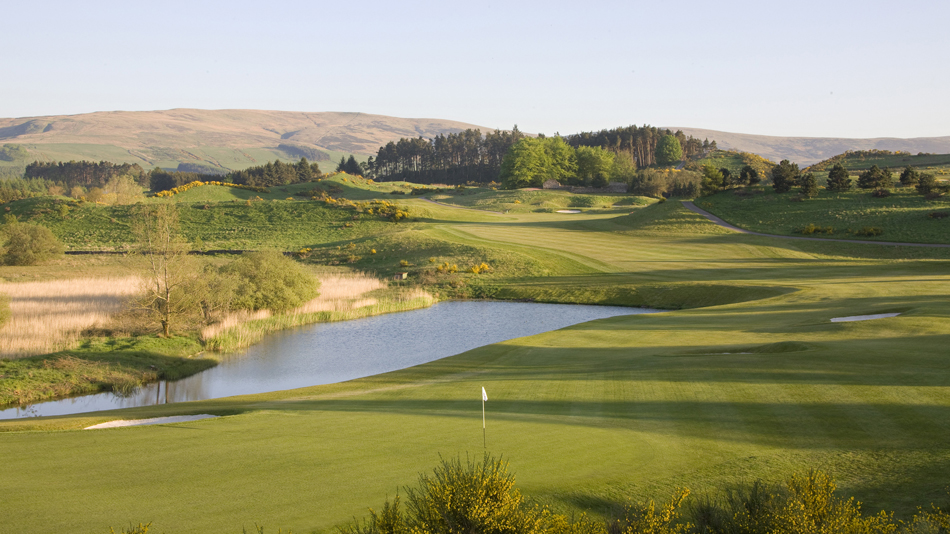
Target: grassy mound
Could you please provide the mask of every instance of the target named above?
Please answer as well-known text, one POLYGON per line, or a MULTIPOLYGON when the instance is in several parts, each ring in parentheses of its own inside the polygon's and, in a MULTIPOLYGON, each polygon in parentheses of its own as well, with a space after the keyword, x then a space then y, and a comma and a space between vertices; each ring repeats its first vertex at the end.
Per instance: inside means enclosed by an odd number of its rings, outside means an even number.
POLYGON ((950 218, 941 219, 928 217, 930 213, 950 210, 950 198, 926 200, 911 188, 900 188, 887 198, 874 198, 869 191, 857 190, 844 193, 837 193, 821 190, 816 198, 794 203, 795 193, 777 194, 769 188, 750 195, 729 191, 698 199, 696 205, 741 228, 766 233, 781 235, 803 235, 801 230, 809 225, 831 228, 831 232, 809 234, 809 237, 820 237, 877 241, 950 244, 950 218), (864 228, 880 228, 884 233, 871 237, 861 234, 864 228))

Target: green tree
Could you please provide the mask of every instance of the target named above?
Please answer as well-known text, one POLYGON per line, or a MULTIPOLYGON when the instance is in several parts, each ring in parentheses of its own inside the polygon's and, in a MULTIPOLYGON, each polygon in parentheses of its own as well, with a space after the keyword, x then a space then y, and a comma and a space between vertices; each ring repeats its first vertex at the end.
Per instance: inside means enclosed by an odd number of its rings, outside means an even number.
POLYGON ((866 189, 887 189, 891 187, 892 183, 892 176, 889 170, 882 170, 876 165, 872 165, 872 167, 859 175, 857 184, 859 188, 866 189))
POLYGON ((703 168, 703 176, 701 188, 702 195, 709 195, 718 192, 724 187, 723 180, 723 176, 720 170, 711 165, 705 165, 703 168))
POLYGON ((829 191, 838 192, 845 192, 850 190, 853 186, 853 184, 848 171, 840 163, 836 163, 829 171, 826 187, 829 191))
POLYGON ((818 193, 818 183, 813 173, 809 172, 801 176, 800 181, 799 179, 801 196, 805 198, 814 198, 818 193))
POLYGON ((919 177, 918 182, 915 187, 918 193, 925 196, 936 195, 946 190, 946 186, 939 186, 934 175, 930 173, 922 173, 919 177))
POLYGON ((913 166, 907 166, 901 173, 899 179, 902 186, 911 186, 916 185, 919 179, 920 175, 917 169, 913 166))
POLYGON ((64 247, 47 227, 19 222, 15 222, 5 224, 0 232, 0 237, 3 241, 3 262, 8 265, 15 265, 22 266, 38 264, 63 253, 64 247))
POLYGON ((675 164, 683 159, 683 150, 679 140, 673 135, 666 135, 657 142, 655 152, 655 156, 657 164, 663 166, 667 166, 675 164))
POLYGON ((513 189, 529 187, 540 187, 547 178, 547 170, 550 165, 550 158, 545 150, 541 139, 526 137, 514 144, 509 150, 502 161, 500 178, 505 189, 513 189))
POLYGON ((613 169, 615 155, 611 152, 600 147, 579 146, 576 150, 577 170, 577 178, 579 183, 585 185, 591 185, 595 187, 602 187, 606 185, 613 169))
POLYGON ((724 167, 719 169, 719 170, 723 177, 722 181, 723 185, 723 189, 724 189, 734 184, 732 175, 731 171, 727 168, 724 167))
POLYGON ((236 308, 250 310, 266 309, 279 313, 298 307, 317 296, 319 284, 316 278, 301 265, 277 251, 262 251, 243 254, 240 258, 220 269, 223 274, 235 276, 239 280, 232 305, 236 308))
POLYGON ((755 168, 749 165, 745 165, 740 171, 739 180, 740 185, 746 185, 753 186, 758 184, 761 180, 759 173, 755 168))
POLYGON ((791 190, 791 188, 797 184, 799 178, 800 172, 798 165, 793 163, 786 159, 782 161, 771 170, 772 186, 777 193, 785 193, 791 190))
POLYGON ((546 179, 554 179, 563 182, 572 177, 576 176, 578 171, 575 149, 566 143, 564 139, 559 136, 541 139, 545 151, 548 157, 549 166, 546 172, 547 176, 546 179))
POLYGON ((346 161, 344 165, 343 171, 353 176, 362 175, 362 170, 359 163, 358 163, 353 155, 350 155, 346 161))
POLYGON ((297 178, 297 182, 303 183, 312 181, 314 176, 313 167, 304 156, 295 165, 295 167, 297 178))

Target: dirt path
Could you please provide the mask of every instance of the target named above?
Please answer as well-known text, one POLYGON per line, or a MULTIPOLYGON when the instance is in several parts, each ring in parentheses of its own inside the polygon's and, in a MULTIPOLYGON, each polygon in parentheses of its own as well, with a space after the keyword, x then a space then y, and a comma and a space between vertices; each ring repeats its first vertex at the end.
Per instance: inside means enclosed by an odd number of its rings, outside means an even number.
POLYGON ((828 242, 836 242, 860 244, 899 246, 937 248, 950 248, 949 244, 937 244, 873 241, 852 240, 788 236, 769 234, 751 231, 740 228, 730 224, 718 217, 696 206, 691 201, 682 201, 682 205, 688 209, 696 213, 705 217, 712 222, 725 228, 742 233, 753 235, 775 238, 828 242))

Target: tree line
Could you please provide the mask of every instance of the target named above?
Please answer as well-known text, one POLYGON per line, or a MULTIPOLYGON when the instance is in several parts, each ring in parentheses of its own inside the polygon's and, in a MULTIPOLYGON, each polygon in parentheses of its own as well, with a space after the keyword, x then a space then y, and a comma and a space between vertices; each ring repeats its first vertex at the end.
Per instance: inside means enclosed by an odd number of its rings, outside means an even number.
MULTIPOLYGON (((402 180, 426 184, 436 183, 457 184, 503 180, 503 163, 507 155, 522 141, 528 139, 516 126, 510 132, 496 131, 484 135, 478 130, 471 129, 446 135, 442 134, 432 139, 418 138, 404 138, 384 146, 361 168, 362 174, 384 181, 402 180)), ((549 139, 562 139, 579 159, 583 171, 585 157, 594 159, 593 165, 606 165, 603 153, 615 154, 619 160, 632 162, 634 169, 658 165, 668 165, 686 158, 697 157, 716 149, 716 141, 701 141, 680 131, 675 132, 646 125, 641 127, 631 126, 596 132, 584 132, 563 137, 557 135, 549 139), (602 149, 603 152, 592 152, 585 149, 602 149)), ((569 172, 549 174, 551 178, 561 181, 570 178, 578 178, 587 185, 600 173, 583 173, 575 177, 569 172)), ((346 166, 351 162, 341 161, 337 169, 352 173, 359 167, 349 171, 346 166)), ((545 145, 529 143, 518 148, 524 155, 526 148, 545 145)), ((545 135, 539 135, 537 139, 545 139, 545 135)))
POLYGON ((662 129, 647 125, 640 127, 633 125, 629 126, 602 130, 596 132, 586 132, 565 136, 565 141, 575 148, 581 146, 601 147, 617 154, 626 154, 635 161, 638 167, 642 168, 658 164, 668 164, 657 161, 657 149, 664 137, 672 135, 678 141, 682 151, 682 157, 689 158, 698 157, 717 149, 716 141, 700 140, 692 136, 687 136, 681 131, 672 132, 668 129, 662 129))
POLYGON ((77 186, 84 188, 98 187, 102 188, 111 180, 119 176, 131 176, 135 182, 144 187, 148 185, 148 175, 140 165, 125 163, 118 164, 106 161, 95 162, 85 161, 53 162, 43 162, 35 161, 25 166, 24 179, 43 179, 48 181, 51 185, 55 184, 63 187, 67 190, 77 186))
POLYGON ((390 142, 380 148, 375 158, 370 157, 366 166, 367 175, 382 181, 408 181, 425 184, 442 183, 455 185, 470 182, 490 182, 498 178, 503 158, 514 144, 526 136, 518 130, 517 125, 510 131, 496 131, 483 135, 480 130, 468 129, 462 132, 438 135, 432 139, 418 138, 402 138, 396 142, 390 142))
POLYGON ((309 163, 306 158, 301 158, 297 163, 285 163, 278 160, 261 165, 237 171, 231 171, 223 177, 219 175, 176 171, 169 171, 159 168, 155 168, 148 173, 148 181, 150 189, 155 192, 169 190, 196 181, 219 181, 258 187, 269 187, 299 183, 309 182, 322 176, 318 163, 309 163))

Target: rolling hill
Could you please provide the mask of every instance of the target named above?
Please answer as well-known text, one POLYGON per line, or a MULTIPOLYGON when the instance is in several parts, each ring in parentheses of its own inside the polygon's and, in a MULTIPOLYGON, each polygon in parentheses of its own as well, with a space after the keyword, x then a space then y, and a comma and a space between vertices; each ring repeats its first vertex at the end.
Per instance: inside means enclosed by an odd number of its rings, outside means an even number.
POLYGON ((916 154, 920 152, 943 154, 950 153, 950 136, 913 138, 908 139, 896 138, 871 138, 867 139, 816 137, 787 137, 732 133, 705 129, 682 127, 670 127, 671 130, 681 130, 686 134, 702 139, 716 140, 719 148, 754 153, 776 162, 787 159, 802 166, 810 165, 850 150, 876 150, 906 151, 916 154))
MULTIPOLYGON (((451 120, 401 118, 353 112, 289 112, 285 111, 172 109, 163 111, 118 111, 68 115, 0 119, 0 145, 19 145, 27 152, 14 161, 0 161, 0 166, 22 166, 31 161, 105 160, 140 164, 144 167, 176 168, 183 163, 188 170, 222 171, 242 169, 276 159, 291 161, 303 156, 313 161, 338 160, 341 155, 373 156, 380 146, 403 137, 431 137, 472 128, 486 132, 493 129, 451 120)), ((683 127, 685 134, 717 141, 718 147, 754 153, 775 161, 789 159, 803 166, 815 163, 849 150, 879 149, 934 153, 950 153, 950 136, 912 139, 886 138, 867 139, 788 137, 753 135, 683 127)))
POLYGON ((29 153, 28 161, 87 160, 137 163, 146 168, 156 167, 175 168, 182 162, 196 167, 225 170, 241 169, 275 159, 296 160, 303 156, 315 161, 337 159, 341 154, 374 155, 380 146, 403 137, 428 137, 475 128, 487 131, 492 129, 455 121, 436 119, 408 119, 361 113, 323 112, 318 113, 248 110, 215 110, 176 109, 163 111, 128 112, 120 111, 69 115, 0 119, 0 144, 22 145, 29 153))

